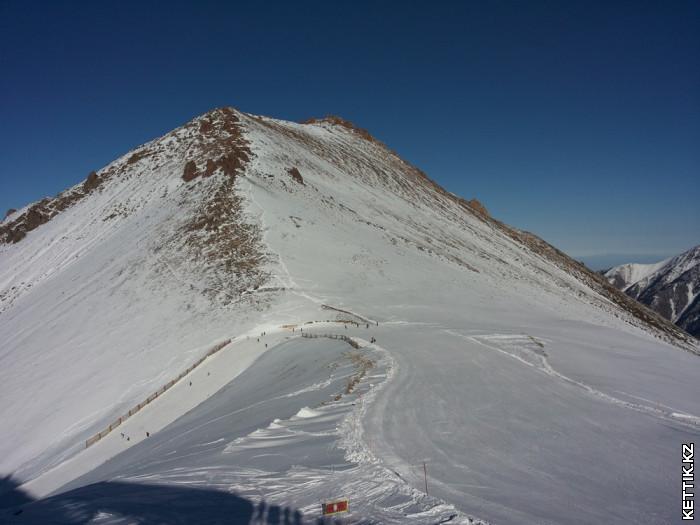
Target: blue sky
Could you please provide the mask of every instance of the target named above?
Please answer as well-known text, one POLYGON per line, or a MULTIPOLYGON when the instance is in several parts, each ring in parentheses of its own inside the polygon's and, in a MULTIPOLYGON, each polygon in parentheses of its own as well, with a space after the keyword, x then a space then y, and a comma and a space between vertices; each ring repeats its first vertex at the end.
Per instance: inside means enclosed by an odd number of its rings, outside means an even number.
POLYGON ((0 0, 0 203, 2 211, 59 192, 135 146, 160 135, 215 106, 232 105, 244 111, 293 120, 335 113, 364 127, 454 193, 480 199, 497 219, 536 233, 577 258, 602 257, 611 262, 659 259, 700 244, 700 3, 694 0, 667 2, 624 1, 336 2, 41 2, 0 0))

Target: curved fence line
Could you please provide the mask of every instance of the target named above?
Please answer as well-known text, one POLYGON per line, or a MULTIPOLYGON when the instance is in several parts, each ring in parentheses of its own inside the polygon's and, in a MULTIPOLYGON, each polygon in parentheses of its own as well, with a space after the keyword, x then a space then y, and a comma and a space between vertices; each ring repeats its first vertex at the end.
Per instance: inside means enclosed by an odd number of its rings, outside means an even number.
POLYGON ((106 428, 89 438, 85 442, 85 448, 87 448, 103 438, 129 418, 159 397, 197 367, 207 358, 221 350, 231 342, 231 339, 227 339, 211 348, 207 353, 188 368, 148 397, 148 398, 131 409, 125 414, 119 417, 106 428))
POLYGON ((308 338, 326 338, 343 340, 352 346, 353 348, 358 349, 360 348, 359 344, 353 339, 345 335, 337 334, 315 334, 304 332, 301 337, 308 338))

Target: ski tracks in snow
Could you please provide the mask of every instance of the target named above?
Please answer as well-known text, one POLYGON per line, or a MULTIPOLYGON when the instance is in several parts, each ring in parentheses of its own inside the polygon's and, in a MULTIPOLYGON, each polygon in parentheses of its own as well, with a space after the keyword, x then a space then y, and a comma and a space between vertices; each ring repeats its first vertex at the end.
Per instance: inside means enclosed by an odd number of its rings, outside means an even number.
POLYGON ((359 495, 359 501, 366 500, 373 503, 366 509, 376 522, 387 523, 442 523, 469 524, 480 523, 486 525, 486 522, 474 520, 443 500, 430 496, 414 488, 394 471, 385 466, 382 460, 373 453, 369 446, 362 420, 377 396, 395 377, 397 370, 397 363, 386 349, 358 338, 354 338, 366 348, 370 348, 382 355, 379 361, 378 371, 366 378, 370 388, 360 397, 355 407, 344 419, 339 429, 340 441, 339 445, 345 452, 345 459, 356 464, 360 474, 349 480, 347 488, 348 492, 359 495), (376 514, 379 507, 381 514, 376 514))
MULTIPOLYGON (((681 412, 652 401, 637 397, 637 399, 648 402, 650 404, 642 404, 623 400, 563 374, 554 369, 550 364, 543 343, 528 335, 508 334, 491 334, 475 336, 469 336, 453 330, 448 330, 452 335, 456 335, 517 360, 546 374, 551 377, 581 389, 593 396, 606 402, 629 409, 635 410, 666 421, 670 420, 690 428, 697 429, 700 424, 700 417, 681 412)), ((620 392, 630 397, 636 397, 631 395, 620 392)))
MULTIPOLYGON (((417 490, 385 465, 370 449, 362 420, 377 396, 396 375, 396 362, 386 349, 359 338, 353 337, 363 350, 371 354, 376 363, 357 384, 351 393, 347 392, 338 399, 312 407, 303 407, 290 418, 273 420, 267 427, 257 429, 224 445, 223 454, 240 455, 242 466, 233 474, 229 473, 225 488, 255 500, 263 495, 268 501, 293 504, 308 518, 318 515, 320 501, 337 497, 349 498, 351 512, 346 518, 352 523, 383 523, 410 524, 439 523, 472 524, 476 522, 444 501, 417 490), (284 458, 290 450, 308 450, 312 456, 294 460, 287 472, 277 472, 272 468, 247 465, 251 457, 264 462, 266 458, 284 458)), ((324 382, 307 387, 322 387, 324 382)))

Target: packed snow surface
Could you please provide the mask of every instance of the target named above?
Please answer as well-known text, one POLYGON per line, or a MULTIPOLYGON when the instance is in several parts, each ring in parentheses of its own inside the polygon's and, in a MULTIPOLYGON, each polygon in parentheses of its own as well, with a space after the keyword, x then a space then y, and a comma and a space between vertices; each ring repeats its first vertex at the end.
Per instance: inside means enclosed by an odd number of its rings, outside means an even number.
POLYGON ((699 356, 667 343, 590 288, 429 187, 383 147, 346 128, 326 122, 301 125, 239 114, 254 155, 235 184, 249 223, 260 226, 267 283, 224 305, 202 295, 202 268, 190 267, 171 242, 179 220, 192 211, 179 206, 178 194, 205 196, 220 176, 185 184, 180 178, 188 148, 173 145, 168 160, 152 157, 141 175, 117 180, 31 233, 17 245, 0 247, 0 282, 22 287, 0 316, 0 407, 5 424, 0 429, 0 469, 20 482, 27 498, 51 497, 0 512, 9 523, 238 522, 316 522, 322 501, 348 497, 351 511, 341 518, 348 523, 671 523, 679 517, 681 443, 697 440, 700 417, 699 356), (211 346, 230 337, 234 342, 206 360, 188 377, 87 450, 83 441, 204 355, 211 346), (132 214, 115 222, 101 220, 108 202, 135 202, 132 214), (307 334, 351 336, 359 348, 337 339, 299 337, 307 334), (288 175, 291 167, 299 168, 303 184, 288 175))

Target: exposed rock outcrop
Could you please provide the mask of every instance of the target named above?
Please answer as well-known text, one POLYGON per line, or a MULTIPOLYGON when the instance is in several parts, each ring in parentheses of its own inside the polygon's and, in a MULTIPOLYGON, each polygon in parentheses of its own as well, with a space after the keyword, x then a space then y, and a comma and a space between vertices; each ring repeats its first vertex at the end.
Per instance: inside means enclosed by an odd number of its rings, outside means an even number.
POLYGON ((292 179, 296 182, 300 184, 305 185, 302 175, 296 167, 291 167, 288 171, 292 179))
POLYGON ((474 211, 480 215, 489 217, 488 211, 483 205, 480 201, 475 198, 467 201, 468 206, 474 211))
MULTIPOLYGON (((33 204, 22 214, 6 224, 0 225, 0 243, 16 243, 22 240, 29 232, 46 223, 62 211, 68 208, 84 198, 100 186, 103 179, 93 170, 83 183, 63 192, 52 198, 47 197, 33 204)), ((5 218, 17 211, 9 210, 5 218)))
POLYGON ((192 160, 189 160, 184 167, 182 178, 186 183, 196 178, 198 175, 196 163, 192 160))
POLYGON ((101 180, 95 171, 92 170, 83 184, 83 191, 90 192, 95 189, 101 184, 101 180))
POLYGON ((201 118, 198 127, 200 141, 203 146, 204 154, 208 157, 203 171, 199 171, 193 159, 186 163, 182 177, 185 182, 189 182, 201 176, 208 177, 212 175, 219 169, 227 176, 234 178, 242 171, 251 154, 247 141, 243 138, 239 119, 231 108, 221 108, 208 113, 201 118))

